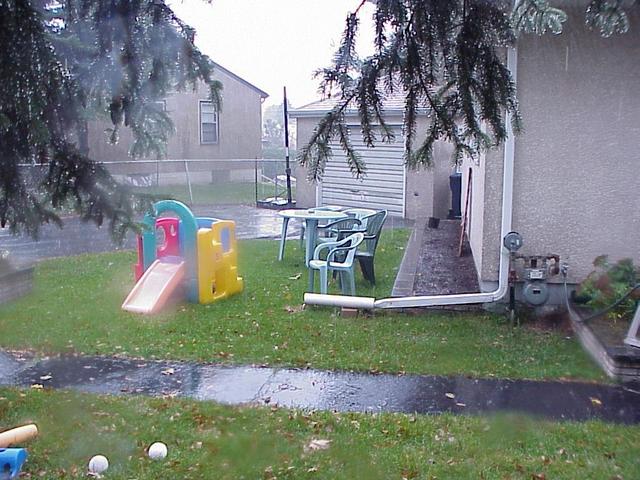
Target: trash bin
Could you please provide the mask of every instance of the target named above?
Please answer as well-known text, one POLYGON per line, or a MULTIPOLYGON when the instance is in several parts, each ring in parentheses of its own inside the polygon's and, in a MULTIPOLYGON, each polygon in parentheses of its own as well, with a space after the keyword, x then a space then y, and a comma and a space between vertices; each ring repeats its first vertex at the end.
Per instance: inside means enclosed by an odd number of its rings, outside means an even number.
POLYGON ((448 218, 452 219, 456 219, 461 218, 461 186, 462 174, 457 172, 454 173, 449 176, 451 195, 451 208, 449 211, 448 218))

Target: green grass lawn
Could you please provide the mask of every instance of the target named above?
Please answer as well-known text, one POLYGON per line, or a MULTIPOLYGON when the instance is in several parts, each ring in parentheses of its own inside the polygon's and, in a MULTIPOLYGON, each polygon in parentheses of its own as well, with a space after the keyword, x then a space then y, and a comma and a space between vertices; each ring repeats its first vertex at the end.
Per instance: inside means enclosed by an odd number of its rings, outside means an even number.
MULTIPOLYGON (((33 293, 0 309, 0 347, 12 349, 32 349, 44 354, 64 352, 217 362, 302 366, 329 369, 521 378, 565 378, 604 381, 604 376, 589 360, 576 341, 556 333, 535 331, 526 327, 512 328, 503 317, 480 313, 459 314, 427 313, 421 315, 381 312, 372 317, 342 318, 334 309, 322 308, 301 309, 302 297, 307 285, 307 272, 303 262, 303 254, 296 241, 288 242, 284 262, 276 261, 278 242, 255 240, 239 242, 240 270, 245 280, 245 292, 230 299, 210 305, 182 304, 159 316, 149 317, 123 312, 119 307, 133 285, 132 265, 136 256, 131 252, 81 256, 45 261, 37 266, 33 293)), ((387 296, 390 292, 409 232, 405 230, 385 230, 376 257, 378 284, 375 288, 366 285, 358 270, 357 292, 362 295, 387 296)))
MULTIPOLYGON (((250 204, 255 203, 255 187, 254 183, 223 183, 219 184, 192 184, 193 203, 198 204, 250 204)), ((168 185, 166 186, 140 188, 140 192, 178 200, 191 205, 188 185, 168 185)))
MULTIPOLYGON (((256 187, 253 182, 247 183, 236 183, 204 184, 192 184, 193 204, 219 205, 230 204, 242 204, 251 205, 256 203, 256 187)), ((187 185, 169 185, 157 187, 139 188, 140 193, 152 194, 163 198, 179 200, 187 204, 192 204, 187 185)), ((273 185, 260 183, 258 186, 258 200, 274 196, 275 194, 275 189, 273 185)), ((292 193, 295 199, 295 187, 292 193)), ((281 185, 278 192, 282 191, 281 185)))
POLYGON ((34 421, 39 425, 40 437, 23 445, 30 451, 24 471, 28 477, 46 479, 86 478, 86 468, 89 458, 97 453, 107 456, 111 465, 104 478, 125 480, 188 479, 457 479, 635 479, 640 471, 637 442, 640 437, 640 428, 607 424, 595 421, 580 423, 538 421, 514 415, 485 417, 443 415, 431 416, 392 414, 337 414, 330 412, 309 412, 272 408, 241 408, 173 399, 152 399, 137 397, 105 397, 53 391, 22 391, 0 388, 0 423, 6 427, 34 421), (156 440, 168 444, 169 453, 165 461, 151 461, 145 455, 145 448, 156 440), (311 448, 314 440, 327 449, 311 448))

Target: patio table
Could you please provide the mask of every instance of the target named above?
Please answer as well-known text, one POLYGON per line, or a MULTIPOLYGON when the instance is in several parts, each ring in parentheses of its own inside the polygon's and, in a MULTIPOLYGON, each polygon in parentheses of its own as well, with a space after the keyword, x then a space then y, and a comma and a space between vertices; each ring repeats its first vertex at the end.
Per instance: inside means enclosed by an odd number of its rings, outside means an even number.
POLYGON ((317 235, 317 225, 320 220, 326 220, 331 221, 349 217, 345 213, 334 211, 315 209, 290 209, 277 212, 283 219, 282 230, 278 260, 283 260, 287 229, 289 220, 293 218, 301 220, 305 222, 306 236, 305 263, 308 267, 309 260, 312 258, 317 235))

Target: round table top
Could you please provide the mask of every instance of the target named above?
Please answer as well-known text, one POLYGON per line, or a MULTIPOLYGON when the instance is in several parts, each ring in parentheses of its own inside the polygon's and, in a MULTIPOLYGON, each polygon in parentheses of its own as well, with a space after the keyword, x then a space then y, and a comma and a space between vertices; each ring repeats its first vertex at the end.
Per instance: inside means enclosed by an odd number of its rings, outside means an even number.
POLYGON ((349 217, 345 213, 334 211, 322 210, 310 208, 311 209, 292 209, 282 210, 278 212, 278 215, 288 218, 311 219, 340 219, 349 217))

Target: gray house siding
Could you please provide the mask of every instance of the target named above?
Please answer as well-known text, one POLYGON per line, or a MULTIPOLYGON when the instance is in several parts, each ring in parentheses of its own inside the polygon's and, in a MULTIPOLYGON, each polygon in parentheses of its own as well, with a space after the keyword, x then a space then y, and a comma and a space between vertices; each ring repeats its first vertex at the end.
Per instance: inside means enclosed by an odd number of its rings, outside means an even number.
MULTIPOLYGON (((640 135, 640 34, 638 13, 632 16, 630 33, 605 39, 583 27, 583 11, 573 11, 562 35, 524 36, 518 42, 518 93, 525 129, 515 140, 515 162, 513 228, 523 234, 524 244, 521 252, 527 254, 558 253, 570 266, 570 281, 579 282, 591 272, 594 258, 605 253, 614 259, 629 257, 640 263, 640 156, 638 152, 640 135)), ((492 288, 497 279, 500 238, 499 232, 503 149, 488 154, 485 162, 480 167, 465 161, 465 168, 473 168, 473 184, 470 240, 480 277, 486 289, 492 288)))
MULTIPOLYGON (((448 177, 452 170, 450 146, 440 142, 436 147, 435 155, 438 159, 432 168, 406 171, 405 190, 405 217, 411 219, 435 216, 442 218, 447 216, 451 203, 448 177)), ((294 168, 294 175, 297 179, 296 198, 299 207, 315 207, 317 200, 316 185, 306 180, 307 176, 307 169, 296 164, 294 168)), ((301 115, 294 110, 293 116, 297 118, 297 143, 299 147, 305 145, 311 136, 316 125, 320 119, 322 114, 318 112, 317 116, 301 115)), ((389 115, 385 119, 389 125, 402 125, 402 117, 398 115, 389 115)), ((427 124, 427 117, 419 119, 417 127, 418 137, 426 132, 427 124)), ((349 118, 349 123, 358 123, 357 116, 353 115, 349 118)), ((305 112, 303 108, 296 111, 305 112)))
MULTIPOLYGON (((196 91, 189 89, 184 92, 171 93, 166 99, 166 108, 174 123, 176 132, 167 143, 166 159, 252 159, 262 155, 261 139, 262 134, 261 115, 262 99, 266 97, 265 93, 218 65, 214 70, 214 77, 223 83, 223 99, 222 110, 218 112, 219 140, 214 144, 202 144, 200 138, 200 124, 199 107, 200 101, 207 101, 209 92, 204 84, 198 84, 196 91)), ((131 132, 124 127, 118 144, 113 145, 106 141, 105 129, 111 127, 109 122, 90 122, 89 139, 90 155, 98 161, 118 161, 131 160, 128 153, 132 140, 131 132)))

